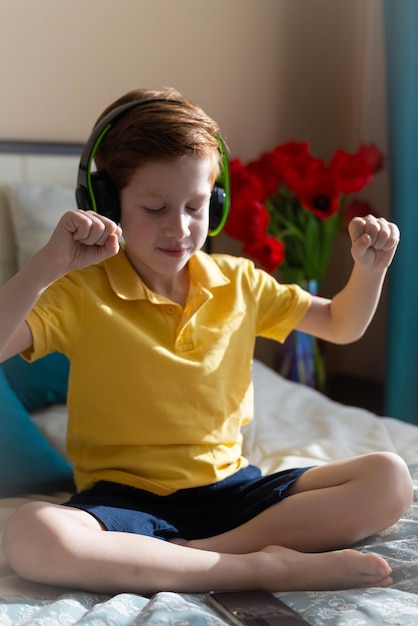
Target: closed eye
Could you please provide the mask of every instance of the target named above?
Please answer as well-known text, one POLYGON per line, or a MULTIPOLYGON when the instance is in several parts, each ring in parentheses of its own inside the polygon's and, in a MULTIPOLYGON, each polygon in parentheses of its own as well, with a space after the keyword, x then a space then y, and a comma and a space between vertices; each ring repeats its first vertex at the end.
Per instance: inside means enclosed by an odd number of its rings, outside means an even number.
POLYGON ((156 214, 161 213, 167 208, 164 206, 162 207, 153 208, 143 207, 143 209, 144 211, 149 214, 156 214))

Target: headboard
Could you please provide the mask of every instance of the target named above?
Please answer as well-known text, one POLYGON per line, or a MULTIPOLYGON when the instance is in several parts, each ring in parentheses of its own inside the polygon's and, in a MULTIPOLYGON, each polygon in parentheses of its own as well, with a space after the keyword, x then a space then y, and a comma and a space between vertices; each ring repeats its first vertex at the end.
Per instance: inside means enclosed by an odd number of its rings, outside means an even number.
POLYGON ((76 182, 78 162, 83 146, 82 144, 68 143, 36 142, 8 141, 0 141, 0 183, 11 183, 26 182, 61 185, 67 187, 75 187, 76 182))
POLYGON ((4 283, 18 268, 19 243, 16 239, 16 228, 13 202, 10 201, 10 185, 40 185, 50 188, 75 190, 79 158, 83 148, 82 144, 70 143, 7 141, 0 141, 0 284, 4 283))

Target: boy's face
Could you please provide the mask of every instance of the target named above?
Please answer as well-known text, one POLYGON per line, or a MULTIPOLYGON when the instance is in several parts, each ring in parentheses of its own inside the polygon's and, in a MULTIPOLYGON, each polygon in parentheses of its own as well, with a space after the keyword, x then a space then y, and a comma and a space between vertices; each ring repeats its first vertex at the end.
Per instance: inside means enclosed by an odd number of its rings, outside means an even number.
POLYGON ((129 184, 120 192, 121 214, 120 224, 122 228, 128 257, 136 270, 150 288, 158 291, 158 285, 163 281, 168 281, 184 270, 190 257, 203 246, 208 233, 209 203, 212 187, 213 162, 208 158, 190 156, 165 162, 152 162, 140 168, 129 184))

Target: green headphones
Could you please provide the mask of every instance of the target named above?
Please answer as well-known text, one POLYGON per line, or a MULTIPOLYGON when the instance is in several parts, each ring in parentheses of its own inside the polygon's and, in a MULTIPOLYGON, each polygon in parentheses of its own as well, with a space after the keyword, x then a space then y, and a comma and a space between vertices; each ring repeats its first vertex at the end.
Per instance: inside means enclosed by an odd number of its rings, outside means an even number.
MULTIPOLYGON (((94 129, 86 143, 80 158, 77 181, 76 197, 78 208, 84 210, 92 210, 111 219, 117 223, 120 221, 120 215, 119 194, 106 172, 102 171, 92 172, 91 168, 95 154, 103 138, 119 119, 131 110, 140 106, 144 106, 152 102, 171 102, 177 105, 182 103, 174 100, 159 98, 151 98, 132 102, 119 106, 103 118, 94 129)), ((209 236, 216 236, 224 226, 228 217, 230 201, 230 186, 229 165, 226 148, 223 140, 219 134, 217 137, 221 158, 221 173, 212 191, 209 206, 209 236)))

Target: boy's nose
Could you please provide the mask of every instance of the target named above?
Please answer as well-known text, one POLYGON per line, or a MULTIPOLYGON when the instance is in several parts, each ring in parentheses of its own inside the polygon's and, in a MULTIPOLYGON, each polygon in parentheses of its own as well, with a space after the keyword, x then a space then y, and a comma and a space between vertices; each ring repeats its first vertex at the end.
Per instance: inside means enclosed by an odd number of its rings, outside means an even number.
POLYGON ((167 236, 178 239, 183 238, 189 234, 189 216, 185 212, 181 211, 176 211, 171 215, 167 222, 165 231, 167 236))

